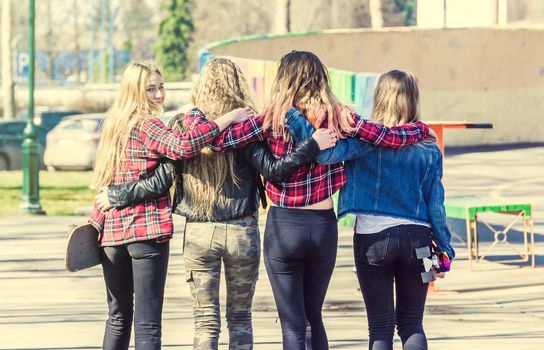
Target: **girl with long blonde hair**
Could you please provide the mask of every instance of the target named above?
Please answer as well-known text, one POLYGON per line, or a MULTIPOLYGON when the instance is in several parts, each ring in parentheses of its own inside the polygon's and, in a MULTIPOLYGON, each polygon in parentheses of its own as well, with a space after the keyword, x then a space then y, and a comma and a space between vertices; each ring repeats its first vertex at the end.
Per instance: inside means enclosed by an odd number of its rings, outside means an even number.
MULTIPOLYGON (((260 240, 257 211, 259 196, 265 207, 266 203, 264 191, 258 171, 268 180, 274 182, 281 182, 301 166, 310 162, 319 151, 334 144, 334 138, 326 131, 321 130, 301 141, 289 155, 276 159, 270 152, 266 143, 254 143, 237 152, 215 153, 205 147, 195 158, 174 162, 172 171, 175 185, 174 211, 186 218, 184 253, 186 280, 192 292, 195 324, 194 349, 204 350, 217 349, 221 327, 219 297, 219 289, 222 263, 225 269, 227 296, 226 315, 229 333, 229 349, 253 349, 252 304, 260 262, 260 240)), ((187 114, 205 113, 211 121, 233 108, 244 107, 254 108, 248 85, 238 66, 228 59, 218 58, 210 61, 205 65, 194 87, 191 104, 199 108, 187 114)), ((110 206, 119 207, 167 192, 173 176, 162 166, 154 176, 148 179, 110 187, 107 196, 99 197, 104 209, 110 206)), ((178 118, 171 124, 175 130, 190 132, 195 125, 186 118, 178 118)))
MULTIPOLYGON (((284 181, 266 183, 267 194, 272 202, 267 218, 264 241, 264 257, 282 327, 284 349, 292 350, 305 349, 306 327, 308 322, 309 339, 313 349, 328 349, 328 342, 321 316, 321 310, 336 259, 338 229, 331 196, 345 184, 346 179, 342 164, 322 165, 313 162, 302 167, 284 181)), ((245 146, 252 142, 266 140, 275 156, 280 157, 290 154, 296 145, 287 129, 292 120, 299 115, 309 121, 317 128, 326 128, 334 139, 351 136, 372 144, 387 147, 398 147, 422 140, 428 134, 428 127, 421 122, 388 128, 382 125, 363 119, 338 102, 330 88, 327 70, 315 54, 303 51, 294 51, 283 56, 279 63, 278 72, 273 84, 269 103, 263 114, 228 128, 215 139, 210 146, 214 150, 226 150, 245 146)))
MULTIPOLYGON (((442 171, 442 155, 435 142, 424 142, 397 150, 373 147, 354 139, 339 141, 337 146, 321 153, 316 160, 322 164, 333 164, 344 160, 348 183, 340 190, 338 212, 340 217, 349 214, 355 214, 354 255, 357 274, 366 307, 370 337, 369 350, 392 350, 395 325, 405 350, 427 349, 427 342, 422 322, 429 280, 434 276, 443 278, 449 264, 441 264, 437 270, 426 271, 418 252, 436 250, 440 257, 447 255, 449 260, 454 258, 455 252, 450 243, 451 235, 446 223, 444 203, 444 189, 441 181, 442 171)), ((420 121, 418 82, 414 76, 406 72, 394 70, 380 76, 374 94, 373 119, 392 127, 420 121)), ((296 140, 300 140, 314 130, 304 117, 299 117, 289 125, 296 140)))
MULTIPOLYGON (((136 349, 161 349, 161 316, 169 250, 169 241, 172 236, 172 224, 170 196, 166 193, 159 197, 121 208, 102 212, 96 203, 89 221, 100 233, 101 260, 107 292, 109 315, 106 326, 103 344, 104 349, 128 349, 133 317, 136 349)), ((162 113, 162 106, 165 96, 163 78, 159 69, 151 62, 136 62, 128 65, 123 73, 118 94, 111 108, 107 111, 97 152, 96 165, 92 186, 97 189, 151 175, 162 157, 178 160, 194 156, 223 129, 233 122, 241 121, 253 114, 249 110, 239 109, 232 111, 213 121, 204 120, 200 115, 194 114, 194 128, 186 134, 175 133, 164 125, 158 118, 162 113)))

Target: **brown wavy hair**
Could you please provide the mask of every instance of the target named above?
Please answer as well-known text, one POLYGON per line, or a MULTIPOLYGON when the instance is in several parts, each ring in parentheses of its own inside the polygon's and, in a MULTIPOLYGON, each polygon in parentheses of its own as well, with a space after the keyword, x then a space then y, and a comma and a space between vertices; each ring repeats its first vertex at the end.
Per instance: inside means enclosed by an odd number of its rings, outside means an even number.
POLYGON ((334 130, 339 138, 344 138, 343 132, 348 132, 352 130, 353 119, 350 114, 351 110, 347 107, 342 105, 331 91, 327 69, 315 54, 305 51, 292 51, 281 58, 277 74, 272 85, 270 99, 264 112, 264 128, 272 127, 273 134, 281 134, 288 139, 289 136, 285 129, 285 114, 293 106, 301 111, 315 128, 323 127, 326 119, 328 128, 334 130))
POLYGON ((414 122, 420 120, 419 93, 417 79, 409 73, 398 70, 393 70, 381 75, 378 81, 374 94, 374 102, 372 116, 375 120, 389 127, 414 122))
MULTIPOLYGON (((193 214, 211 220, 214 206, 218 204, 225 204, 227 199, 221 195, 223 186, 228 182, 238 184, 239 179, 235 176, 234 167, 234 153, 230 152, 224 153, 214 153, 208 148, 204 148, 197 157, 176 162, 175 171, 176 185, 182 183, 184 196, 192 205, 193 214), (183 181, 178 181, 181 176, 183 181)), ((200 74, 199 78, 194 87, 191 99, 191 104, 199 108, 209 120, 214 120, 228 112, 234 109, 247 106, 256 109, 247 82, 238 66, 233 62, 224 58, 216 58, 207 62, 200 74)), ((171 127, 175 130, 182 132, 188 131, 177 117, 171 127)))

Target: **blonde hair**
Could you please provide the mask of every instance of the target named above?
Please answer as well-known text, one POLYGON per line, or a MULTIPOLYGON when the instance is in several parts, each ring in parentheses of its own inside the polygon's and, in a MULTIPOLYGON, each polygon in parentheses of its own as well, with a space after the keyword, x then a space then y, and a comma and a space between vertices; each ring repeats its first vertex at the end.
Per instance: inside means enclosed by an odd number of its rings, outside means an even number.
POLYGON ((159 69, 152 61, 130 63, 125 69, 122 76, 118 93, 112 105, 106 113, 102 128, 101 135, 97 151, 94 175, 91 188, 95 189, 110 186, 113 182, 115 176, 125 165, 126 148, 131 132, 144 118, 161 115, 163 111, 162 106, 150 99, 146 91, 146 85, 149 78, 154 74, 162 75, 159 69))
POLYGON ((266 130, 271 124, 273 133, 280 133, 285 137, 289 137, 284 127, 285 113, 293 106, 299 109, 307 118, 310 123, 316 128, 321 128, 326 118, 328 128, 334 130, 339 138, 344 138, 342 131, 348 132, 352 130, 353 121, 350 109, 345 106, 341 105, 330 89, 328 73, 326 68, 314 53, 303 51, 292 51, 281 58, 277 74, 271 89, 270 101, 265 109, 264 116, 264 126, 266 130))
POLYGON ((409 73, 398 70, 393 70, 381 75, 377 84, 374 95, 374 102, 372 116, 375 120, 389 127, 417 121, 420 119, 419 94, 418 84, 416 78, 409 73))
MULTIPOLYGON (((225 204, 227 200, 222 194, 221 188, 229 181, 237 185, 239 180, 236 176, 234 169, 234 153, 214 153, 208 148, 204 148, 196 157, 176 163, 175 176, 178 180, 181 176, 183 181, 176 181, 176 184, 182 183, 184 196, 191 205, 193 214, 211 220, 213 209, 216 204, 225 204)), ((249 87, 239 67, 233 62, 224 58, 216 58, 207 62, 200 74, 199 78, 194 87, 190 103, 202 110, 208 119, 213 120, 234 109, 248 106, 255 109, 253 100, 251 96, 249 87)), ((187 130, 178 118, 172 126, 174 130, 182 132, 187 130)))

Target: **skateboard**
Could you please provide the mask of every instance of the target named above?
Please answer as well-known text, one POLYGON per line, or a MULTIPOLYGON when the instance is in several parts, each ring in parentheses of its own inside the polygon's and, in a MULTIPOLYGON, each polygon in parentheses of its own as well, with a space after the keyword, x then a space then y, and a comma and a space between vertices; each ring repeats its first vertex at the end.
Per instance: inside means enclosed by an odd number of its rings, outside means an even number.
POLYGON ((65 262, 66 269, 71 272, 75 272, 98 265, 100 262, 100 257, 98 241, 99 233, 92 225, 88 224, 82 225, 71 225, 68 227, 69 235, 66 251, 65 262))

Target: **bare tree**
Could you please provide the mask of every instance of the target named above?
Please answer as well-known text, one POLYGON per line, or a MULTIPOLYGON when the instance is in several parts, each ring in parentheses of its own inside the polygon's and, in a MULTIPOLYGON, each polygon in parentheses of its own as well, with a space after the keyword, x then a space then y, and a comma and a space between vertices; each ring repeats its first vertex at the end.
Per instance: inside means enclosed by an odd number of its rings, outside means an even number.
POLYGON ((14 86, 13 79, 13 68, 12 64, 13 60, 11 47, 12 33, 12 23, 11 0, 2 0, 2 26, 1 24, 2 38, 1 49, 2 55, 2 86, 3 114, 4 118, 15 118, 15 113, 14 86))
POLYGON ((357 28, 370 26, 370 18, 368 0, 364 1, 358 0, 322 0, 309 2, 304 0, 292 0, 291 11, 292 30, 298 32, 338 28, 357 28))
POLYGON ((148 58, 152 55, 150 41, 152 43, 157 29, 153 27, 154 21, 153 17, 157 15, 159 11, 158 7, 152 9, 147 3, 140 0, 125 0, 120 8, 120 19, 125 37, 123 44, 124 49, 132 53, 132 59, 139 60, 148 58))
POLYGON ((53 20, 51 4, 51 0, 46 0, 46 21, 47 29, 45 34, 46 54, 48 59, 47 66, 47 75, 50 80, 54 80, 55 59, 55 55, 56 51, 54 47, 55 41, 53 29, 53 20))
POLYGON ((198 1, 194 2, 193 18, 195 27, 195 31, 192 36, 193 40, 189 47, 190 71, 196 71, 198 62, 198 50, 207 44, 216 41, 229 38, 253 34, 268 33, 272 32, 274 18, 275 6, 271 6, 272 1, 268 0, 213 0, 213 11, 209 1, 198 1))
POLYGON ((80 44, 80 37, 81 33, 79 29, 79 13, 78 0, 73 0, 72 8, 73 8, 74 34, 74 46, 76 57, 76 72, 77 82, 80 83, 81 81, 82 66, 82 62, 80 53, 81 49, 80 44))
POLYGON ((330 16, 330 23, 327 28, 355 28, 370 27, 370 17, 368 0, 364 1, 358 0, 332 0, 331 5, 331 9, 327 15, 330 16))

